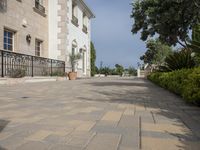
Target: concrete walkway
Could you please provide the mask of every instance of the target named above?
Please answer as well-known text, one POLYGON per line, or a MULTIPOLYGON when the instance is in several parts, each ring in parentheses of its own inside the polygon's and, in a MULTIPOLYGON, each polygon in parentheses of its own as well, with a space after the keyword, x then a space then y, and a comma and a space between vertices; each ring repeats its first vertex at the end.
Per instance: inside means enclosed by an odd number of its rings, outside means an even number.
POLYGON ((162 89, 143 79, 131 78, 102 78, 100 79, 92 79, 72 81, 53 82, 25 84, 9 86, 0 86, 0 150, 69 150, 136 150, 140 149, 145 150, 200 150, 200 108, 187 105, 178 97, 162 89))

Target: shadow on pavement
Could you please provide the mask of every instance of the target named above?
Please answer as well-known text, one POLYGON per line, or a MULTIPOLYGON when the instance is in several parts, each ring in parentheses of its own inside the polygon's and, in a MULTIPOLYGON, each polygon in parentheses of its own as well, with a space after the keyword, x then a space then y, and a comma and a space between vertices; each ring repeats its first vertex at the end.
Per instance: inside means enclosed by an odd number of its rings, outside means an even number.
POLYGON ((83 97, 78 97, 82 100, 91 101, 105 102, 114 103, 129 104, 133 104, 139 106, 145 107, 146 110, 154 113, 154 115, 158 116, 161 118, 165 118, 165 120, 169 120, 174 121, 173 125, 180 129, 181 128, 183 129, 182 133, 178 133, 166 132, 168 134, 178 139, 181 145, 176 145, 177 149, 192 150, 200 150, 200 125, 199 127, 200 121, 200 108, 187 104, 178 96, 163 89, 144 79, 139 79, 135 78, 137 79, 132 79, 128 80, 128 79, 122 80, 124 79, 114 80, 117 82, 109 81, 111 80, 105 81, 101 81, 101 80, 90 83, 92 86, 101 87, 92 91, 94 92, 107 97, 107 99, 83 97), (119 91, 119 90, 114 89, 114 86, 123 86, 123 90, 119 91), (184 127, 186 127, 190 130, 184 130, 184 127), (133 89, 131 92, 130 87, 133 87, 133 89), (106 90, 107 88, 111 88, 110 90, 106 90), (113 90, 111 89, 113 85, 113 90), (153 111, 158 110, 160 111, 153 111), (127 91, 126 89, 127 86, 127 91))
MULTIPOLYGON (((8 125, 9 121, 1 119, 0 120, 0 135, 1 133, 6 126, 8 125)), ((0 146, 0 150, 8 150, 4 148, 0 146)))

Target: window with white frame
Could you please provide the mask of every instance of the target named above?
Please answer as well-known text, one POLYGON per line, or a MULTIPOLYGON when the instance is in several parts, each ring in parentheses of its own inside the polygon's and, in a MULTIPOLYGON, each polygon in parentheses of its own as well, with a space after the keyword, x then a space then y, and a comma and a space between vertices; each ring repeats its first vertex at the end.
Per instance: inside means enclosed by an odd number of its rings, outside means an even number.
POLYGON ((76 5, 73 1, 72 6, 72 23, 76 26, 78 27, 78 22, 79 24, 78 17, 78 8, 77 3, 76 5))
POLYGON ((73 40, 72 43, 72 55, 73 55, 77 53, 77 44, 76 40, 73 40))
POLYGON ((12 31, 7 29, 4 29, 4 50, 6 50, 13 51, 14 49, 14 35, 16 33, 12 31))
POLYGON ((41 56, 42 44, 43 42, 40 40, 36 39, 35 42, 35 56, 41 56))
POLYGON ((88 18, 84 12, 83 15, 83 30, 82 28, 83 32, 87 33, 88 31, 88 18))

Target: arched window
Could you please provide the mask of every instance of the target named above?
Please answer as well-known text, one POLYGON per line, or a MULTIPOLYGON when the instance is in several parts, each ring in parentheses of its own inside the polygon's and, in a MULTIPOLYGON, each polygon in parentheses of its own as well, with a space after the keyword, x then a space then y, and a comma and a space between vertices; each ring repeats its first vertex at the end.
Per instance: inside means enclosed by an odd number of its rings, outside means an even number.
POLYGON ((88 31, 88 18, 84 12, 83 14, 83 32, 87 33, 88 31))
POLYGON ((72 43, 72 52, 70 53, 75 54, 77 50, 77 44, 76 40, 73 40, 72 43))
POLYGON ((73 2, 72 5, 72 15, 76 17, 78 17, 78 11, 77 13, 78 9, 76 8, 78 8, 77 4, 73 2))
POLYGON ((78 18, 78 8, 77 4, 73 2, 72 5, 72 23, 76 26, 78 26, 78 21, 79 23, 78 18))

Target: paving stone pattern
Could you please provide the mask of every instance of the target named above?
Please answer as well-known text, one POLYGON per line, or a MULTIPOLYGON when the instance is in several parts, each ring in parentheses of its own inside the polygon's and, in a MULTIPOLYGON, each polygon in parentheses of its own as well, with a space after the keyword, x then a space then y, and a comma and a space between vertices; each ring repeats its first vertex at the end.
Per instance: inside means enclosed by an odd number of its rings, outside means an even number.
POLYGON ((9 86, 4 85, 0 86, 0 150, 140 150, 200 150, 200 108, 186 104, 181 98, 161 88, 154 85, 145 79, 131 78, 96 78, 94 79, 88 79, 72 81, 49 82, 43 83, 22 84, 9 86))

